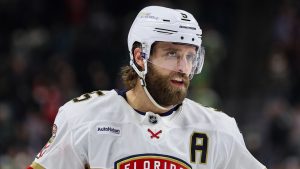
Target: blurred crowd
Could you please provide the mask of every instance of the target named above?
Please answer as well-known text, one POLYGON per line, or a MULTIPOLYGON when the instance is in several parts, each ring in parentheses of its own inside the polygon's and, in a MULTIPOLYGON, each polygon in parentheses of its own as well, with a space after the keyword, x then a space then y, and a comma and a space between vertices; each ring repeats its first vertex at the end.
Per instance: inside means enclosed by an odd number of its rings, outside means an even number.
POLYGON ((127 47, 127 35, 130 26, 137 12, 146 5, 152 4, 184 9, 194 14, 203 30, 203 39, 206 52, 205 64, 203 73, 194 77, 190 88, 189 97, 207 106, 215 107, 236 118, 248 148, 254 155, 258 159, 270 169, 300 169, 300 3, 296 0, 261 1, 261 4, 277 4, 270 7, 272 13, 266 14, 269 25, 262 26, 254 20, 247 20, 247 14, 240 9, 248 8, 255 16, 255 10, 260 4, 249 3, 253 5, 246 6, 238 2, 217 0, 205 1, 190 0, 156 1, 141 2, 136 0, 130 1, 106 2, 94 0, 29 0, 25 1, 17 0, 0 0, 0 132, 0 169, 21 169, 29 165, 50 137, 52 125, 59 107, 69 100, 82 94, 96 90, 109 90, 115 88, 122 88, 118 72, 121 65, 129 64, 129 57, 127 47), (266 41, 257 36, 256 48, 241 46, 236 47, 239 41, 246 41, 249 36, 253 37, 263 34, 266 41), (245 21, 255 23, 256 31, 247 27, 245 21))

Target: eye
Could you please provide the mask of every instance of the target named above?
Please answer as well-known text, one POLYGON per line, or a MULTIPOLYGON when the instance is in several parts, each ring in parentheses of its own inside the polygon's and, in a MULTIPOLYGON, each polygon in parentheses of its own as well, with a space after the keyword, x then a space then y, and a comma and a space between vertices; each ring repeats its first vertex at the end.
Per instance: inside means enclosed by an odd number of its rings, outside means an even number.
POLYGON ((172 57, 176 57, 177 55, 176 56, 176 51, 169 51, 168 53, 167 51, 167 56, 172 57))

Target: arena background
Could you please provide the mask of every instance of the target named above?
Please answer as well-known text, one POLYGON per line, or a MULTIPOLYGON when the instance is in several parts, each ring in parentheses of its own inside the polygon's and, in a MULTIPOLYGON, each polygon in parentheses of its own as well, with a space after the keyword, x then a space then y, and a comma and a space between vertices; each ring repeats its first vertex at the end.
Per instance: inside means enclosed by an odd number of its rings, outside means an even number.
POLYGON ((0 132, 0 169, 21 169, 30 164, 34 157, 50 137, 52 124, 59 107, 67 101, 84 93, 99 89, 108 90, 115 88, 122 88, 118 73, 121 65, 129 64, 129 57, 127 47, 127 35, 131 24, 138 11, 147 5, 160 5, 187 10, 195 16, 203 30, 203 39, 206 50, 205 64, 203 73, 194 77, 189 96, 206 106, 212 106, 236 118, 249 150, 253 153, 255 157, 271 169, 300 169, 300 33, 300 0, 294 0, 209 0, 138 1, 62 0, 0 0, 0 132))

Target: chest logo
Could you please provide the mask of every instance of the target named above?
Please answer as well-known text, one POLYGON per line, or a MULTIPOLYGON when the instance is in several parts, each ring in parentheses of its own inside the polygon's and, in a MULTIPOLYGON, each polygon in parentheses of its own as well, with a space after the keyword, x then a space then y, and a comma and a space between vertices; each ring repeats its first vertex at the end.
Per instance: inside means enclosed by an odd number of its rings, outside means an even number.
POLYGON ((110 135, 119 136, 121 135, 121 131, 120 127, 113 126, 99 125, 98 125, 96 130, 98 134, 105 134, 110 135))
POLYGON ((178 158, 166 155, 156 154, 139 154, 127 157, 126 157, 115 162, 115 169, 191 169, 190 165, 184 161, 178 158))
POLYGON ((149 118, 149 122, 152 124, 157 124, 158 121, 156 116, 150 115, 149 118))
POLYGON ((162 133, 162 130, 159 130, 159 131, 155 133, 150 129, 149 130, 149 127, 147 131, 151 134, 150 138, 153 139, 154 138, 159 139, 160 138, 159 135, 160 134, 162 133))

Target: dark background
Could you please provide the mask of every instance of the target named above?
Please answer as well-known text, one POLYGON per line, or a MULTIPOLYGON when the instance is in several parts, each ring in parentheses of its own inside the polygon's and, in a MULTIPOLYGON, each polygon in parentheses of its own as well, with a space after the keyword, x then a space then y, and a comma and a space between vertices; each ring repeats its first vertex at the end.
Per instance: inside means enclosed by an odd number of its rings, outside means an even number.
POLYGON ((201 74, 194 77, 190 88, 189 97, 204 105, 216 108, 235 118, 245 139, 246 145, 255 157, 270 169, 300 169, 300 0, 262 0, 258 1, 248 0, 177 0, 163 1, 155 0, 142 2, 137 0, 127 1, 67 0, 0 0, 0 168, 4 169, 25 168, 51 136, 51 126, 59 107, 67 101, 84 93, 100 89, 105 90, 122 87, 119 76, 120 66, 130 63, 127 45, 127 36, 130 26, 139 10, 148 5, 159 5, 186 10, 194 15, 203 31, 203 45, 206 49, 206 55, 204 69, 201 74))

